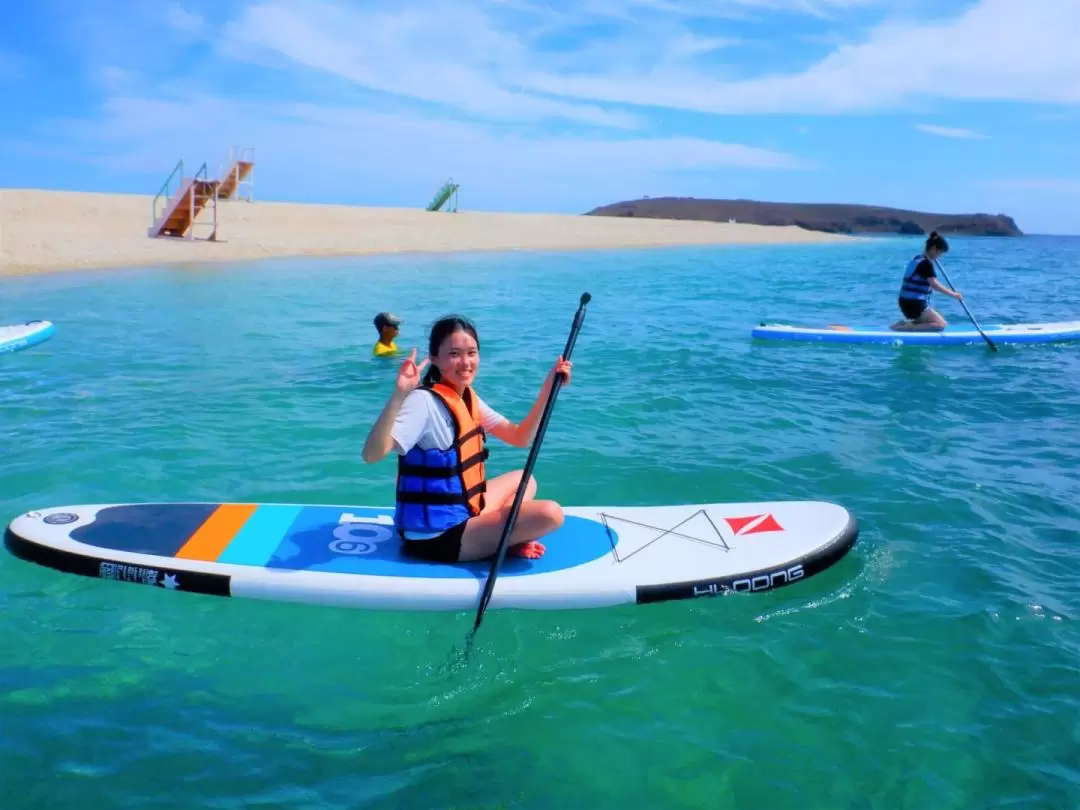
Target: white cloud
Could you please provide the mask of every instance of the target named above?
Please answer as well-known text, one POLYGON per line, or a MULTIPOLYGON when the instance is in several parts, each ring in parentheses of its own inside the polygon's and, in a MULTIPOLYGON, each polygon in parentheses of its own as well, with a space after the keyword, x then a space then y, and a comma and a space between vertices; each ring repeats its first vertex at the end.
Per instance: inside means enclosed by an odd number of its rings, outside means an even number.
POLYGON ((175 30, 197 34, 201 32, 205 25, 205 20, 201 15, 190 12, 175 3, 169 3, 165 10, 165 19, 168 25, 175 30))
POLYGON ((925 133, 941 137, 964 139, 984 139, 986 136, 973 130, 965 128, 956 128, 930 124, 916 124, 914 128, 925 133))
POLYGON ((512 81, 501 81, 491 75, 493 66, 524 66, 533 56, 515 34, 496 29, 488 17, 472 6, 442 7, 439 13, 399 8, 394 11, 358 11, 315 0, 272 0, 248 6, 236 20, 226 26, 223 52, 242 60, 252 48, 272 53, 294 64, 338 76, 371 89, 450 106, 467 113, 511 121, 533 121, 545 118, 559 118, 593 125, 627 129, 640 127, 644 122, 636 115, 587 104, 557 100, 526 92, 512 81))
POLYGON ((332 0, 255 0, 224 26, 220 54, 267 67, 301 68, 341 78, 366 89, 432 103, 485 119, 521 123, 553 119, 617 129, 641 129, 648 123, 640 114, 616 107, 653 102, 637 92, 651 77, 671 77, 679 92, 692 96, 712 80, 706 78, 719 62, 731 63, 725 52, 747 43, 719 32, 714 25, 690 25, 730 14, 733 9, 783 10, 805 14, 875 4, 880 0, 590 0, 558 10, 529 0, 420 0, 407 4, 373 2, 354 7, 332 0), (614 94, 573 90, 574 76, 593 76, 617 89, 614 94))
MULTIPOLYGON (((1080 104, 1080 0, 979 0, 955 17, 884 21, 859 42, 833 45, 825 56, 801 71, 771 71, 748 78, 723 78, 743 69, 739 61, 741 47, 765 45, 741 40, 716 18, 739 11, 771 16, 781 12, 820 15, 886 5, 883 0, 586 0, 557 9, 539 0, 415 0, 407 5, 378 0, 354 6, 335 0, 251 0, 212 39, 224 57, 290 72, 288 77, 329 75, 376 93, 442 106, 447 112, 517 125, 548 121, 628 131, 648 126, 642 107, 652 106, 721 114, 764 113, 829 114, 901 107, 926 99, 993 99, 1080 104)), ((164 24, 188 34, 208 29, 204 20, 185 0, 166 6, 164 24)), ((791 40, 806 49, 809 32, 800 31, 791 40)), ((120 65, 112 39, 108 62, 120 65)), ((784 49, 783 40, 769 40, 769 47, 784 49)))
POLYGON ((362 201, 367 189, 378 189, 410 199, 428 198, 439 181, 450 175, 461 181, 469 200, 512 200, 516 208, 535 200, 534 205, 590 207, 671 184, 664 176, 679 172, 706 173, 732 169, 795 170, 810 167, 790 154, 749 146, 688 137, 621 138, 527 135, 469 122, 295 103, 270 104, 199 95, 172 98, 116 97, 109 100, 100 119, 51 121, 45 126, 79 144, 81 159, 120 174, 166 176, 180 156, 189 175, 206 159, 210 173, 216 175, 227 144, 255 146, 258 186, 289 187, 291 199, 306 195, 362 201))
POLYGON ((1034 115, 1035 120, 1047 122, 1051 122, 1072 121, 1080 119, 1080 111, 1063 112, 1045 113, 1034 115))
POLYGON ((204 18, 190 9, 191 2, 206 0, 182 0, 178 2, 137 2, 133 0, 95 0, 91 2, 60 2, 50 0, 37 4, 40 14, 49 16, 49 35, 62 47, 86 64, 80 74, 90 73, 95 79, 108 81, 101 71, 122 70, 129 80, 141 79, 141 74, 160 75, 165 72, 206 74, 207 63, 201 54, 195 61, 181 49, 198 39, 205 28, 204 18))
POLYGON ((96 116, 44 122, 47 144, 78 144, 71 157, 131 178, 164 177, 181 156, 190 175, 205 160, 215 174, 229 144, 255 146, 259 188, 288 188, 290 198, 338 198, 362 203, 369 189, 404 201, 430 197, 434 185, 450 174, 463 182, 463 206, 491 199, 551 208, 586 207, 679 185, 674 175, 688 172, 699 179, 724 170, 791 171, 813 166, 784 151, 699 137, 644 135, 646 120, 635 111, 548 96, 522 87, 519 81, 539 58, 558 66, 619 66, 629 44, 636 61, 678 66, 713 56, 736 43, 727 38, 696 33, 678 24, 662 25, 659 43, 641 31, 580 49, 570 34, 582 17, 531 5, 532 0, 419 0, 415 4, 354 8, 326 0, 253 0, 211 30, 192 0, 163 13, 169 65, 184 65, 182 43, 194 36, 218 49, 209 56, 248 64, 251 80, 236 83, 218 95, 199 84, 205 70, 184 70, 172 79, 156 82, 141 58, 115 62, 116 50, 96 51, 96 72, 107 92, 96 116), (552 42, 558 42, 567 59, 561 62, 552 42))
POLYGON ((864 43, 839 47, 803 72, 767 75, 745 80, 718 80, 690 68, 657 70, 616 77, 599 73, 566 75, 535 68, 519 79, 526 88, 559 96, 627 104, 650 105, 714 113, 794 112, 823 114, 893 108, 921 98, 1023 101, 1080 104, 1080 3, 1075 0, 981 0, 955 19, 930 23, 886 22, 876 27, 864 43))
POLYGON ((628 20, 647 12, 667 14, 687 19, 744 19, 767 13, 786 13, 819 17, 831 17, 837 12, 849 11, 856 8, 888 4, 886 0, 585 0, 580 5, 581 10, 593 15, 628 20))
POLYGON ((114 94, 129 92, 138 87, 142 80, 141 76, 123 68, 113 65, 103 65, 96 72, 95 78, 107 93, 114 94))

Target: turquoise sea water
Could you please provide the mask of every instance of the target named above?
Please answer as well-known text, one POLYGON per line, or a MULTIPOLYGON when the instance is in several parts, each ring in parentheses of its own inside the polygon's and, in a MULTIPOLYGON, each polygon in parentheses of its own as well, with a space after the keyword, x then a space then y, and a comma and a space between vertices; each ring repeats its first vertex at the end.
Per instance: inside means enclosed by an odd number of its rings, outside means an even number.
MULTIPOLYGON (((944 348, 753 344, 748 329, 759 320, 890 323, 901 269, 919 241, 879 237, 850 244, 296 260, 62 274, 0 281, 0 322, 52 318, 59 332, 44 346, 0 358, 0 520, 34 507, 84 502, 204 499, 387 504, 393 499, 393 464, 363 465, 362 441, 392 386, 394 366, 370 358, 373 314, 388 308, 406 319, 399 345, 424 347, 426 325, 448 311, 464 311, 478 322, 483 357, 478 386, 490 403, 514 418, 523 416, 566 338, 581 291, 594 296, 574 354, 574 382, 562 392, 536 468, 542 495, 568 503, 616 505, 808 498, 839 501, 858 515, 863 533, 853 553, 827 573, 774 593, 593 611, 487 613, 468 667, 442 666, 470 628, 473 614, 381 613, 195 596, 69 576, 0 555, 0 808, 626 808, 1074 808, 1080 806, 1080 345, 944 348)), ((955 239, 945 268, 981 322, 1080 318, 1080 239, 955 239)), ((522 466, 526 450, 492 449, 493 473, 522 466)), ((963 322, 960 306, 937 298, 945 317, 963 322)))

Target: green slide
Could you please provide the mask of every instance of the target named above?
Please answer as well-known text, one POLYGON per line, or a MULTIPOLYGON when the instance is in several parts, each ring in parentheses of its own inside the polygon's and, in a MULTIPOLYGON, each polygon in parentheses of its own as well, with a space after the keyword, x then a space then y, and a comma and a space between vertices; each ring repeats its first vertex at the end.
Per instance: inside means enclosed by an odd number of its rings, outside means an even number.
POLYGON ((454 196, 453 206, 448 210, 457 211, 456 199, 456 195, 459 185, 453 182, 452 178, 443 184, 431 202, 426 208, 427 211, 438 211, 454 196))

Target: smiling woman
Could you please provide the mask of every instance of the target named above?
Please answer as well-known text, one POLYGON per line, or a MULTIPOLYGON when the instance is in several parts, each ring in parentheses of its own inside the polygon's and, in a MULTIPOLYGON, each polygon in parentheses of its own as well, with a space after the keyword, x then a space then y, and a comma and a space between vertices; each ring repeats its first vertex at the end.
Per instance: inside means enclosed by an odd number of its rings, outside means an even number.
MULTIPOLYGON (((496 553, 523 471, 512 471, 487 481, 485 470, 487 432, 515 447, 526 447, 533 439, 543 407, 544 395, 559 373, 564 377, 563 386, 570 383, 571 364, 560 356, 550 370, 530 412, 520 424, 513 423, 485 403, 473 389, 480 358, 478 333, 471 322, 460 316, 448 316, 434 323, 429 338, 429 357, 417 364, 415 348, 401 366, 393 393, 369 433, 363 451, 364 460, 373 464, 393 450, 399 455, 394 522, 406 555, 439 563, 484 559, 496 553), (432 363, 418 388, 422 369, 432 363)), ((508 544, 507 553, 537 559, 546 551, 538 539, 560 528, 564 519, 562 508, 556 501, 535 500, 536 480, 530 479, 508 544)))

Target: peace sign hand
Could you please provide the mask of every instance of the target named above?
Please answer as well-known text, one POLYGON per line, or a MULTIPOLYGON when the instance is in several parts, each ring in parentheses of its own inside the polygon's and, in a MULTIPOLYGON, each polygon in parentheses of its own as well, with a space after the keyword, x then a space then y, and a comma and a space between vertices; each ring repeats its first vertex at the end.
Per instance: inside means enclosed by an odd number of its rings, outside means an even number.
POLYGON ((417 349, 413 348, 411 354, 400 366, 395 386, 396 390, 402 394, 407 394, 417 387, 421 379, 421 373, 430 360, 425 357, 418 366, 416 360, 417 349))

